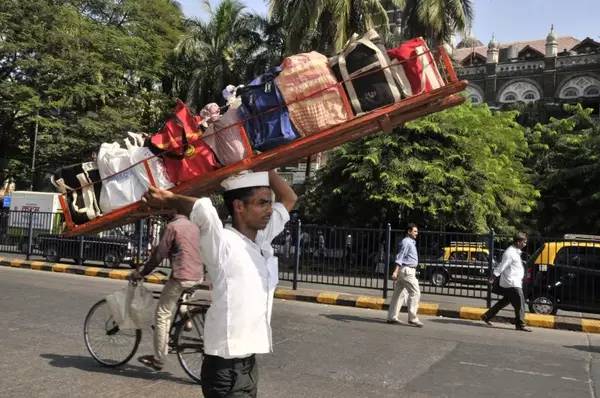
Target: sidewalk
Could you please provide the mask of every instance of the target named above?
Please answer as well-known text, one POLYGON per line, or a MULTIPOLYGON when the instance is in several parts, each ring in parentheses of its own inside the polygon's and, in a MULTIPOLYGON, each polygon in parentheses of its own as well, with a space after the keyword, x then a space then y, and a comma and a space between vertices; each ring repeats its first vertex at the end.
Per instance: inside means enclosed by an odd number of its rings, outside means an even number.
MULTIPOLYGON (((302 289, 292 290, 292 283, 288 281, 281 281, 275 292, 275 297, 279 299, 303 301, 323 304, 349 306, 379 310, 387 310, 389 303, 389 299, 383 299, 379 290, 310 283, 302 283, 302 289)), ((437 295, 427 295, 423 294, 418 312, 424 315, 474 320, 478 320, 485 311, 485 304, 483 300, 437 295)), ((44 271, 68 273, 96 277, 126 280, 131 270, 127 269, 109 269, 99 267, 57 263, 48 263, 43 261, 25 260, 18 255, 4 254, 0 259, 0 266, 11 267, 44 271)), ((526 320, 528 325, 536 327, 580 331, 591 333, 600 333, 600 319, 594 319, 590 317, 583 317, 577 313, 570 313, 566 315, 543 315, 527 313, 526 320)), ((146 277, 148 283, 165 284, 168 277, 160 271, 146 277)), ((510 322, 514 318, 511 310, 504 310, 493 320, 500 322, 510 322)), ((382 319, 387 314, 381 313, 382 319)), ((204 289, 208 289, 208 285, 204 285, 204 289)))

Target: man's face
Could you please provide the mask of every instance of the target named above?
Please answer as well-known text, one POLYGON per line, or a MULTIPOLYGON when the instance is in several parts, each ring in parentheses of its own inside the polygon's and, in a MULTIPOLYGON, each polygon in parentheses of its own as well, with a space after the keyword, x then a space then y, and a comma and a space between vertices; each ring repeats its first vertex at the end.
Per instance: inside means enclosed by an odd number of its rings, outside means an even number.
POLYGON ((415 227, 413 227, 408 233, 408 235, 412 238, 416 240, 416 239, 418 235, 418 229, 415 227))
POLYGON ((519 249, 523 249, 526 245, 527 244, 527 240, 520 240, 522 241, 517 241, 517 246, 519 249))
POLYGON ((272 213, 272 192, 270 188, 266 187, 255 188, 253 195, 245 202, 239 201, 239 210, 238 215, 241 221, 251 228, 257 230, 264 229, 269 221, 272 213))

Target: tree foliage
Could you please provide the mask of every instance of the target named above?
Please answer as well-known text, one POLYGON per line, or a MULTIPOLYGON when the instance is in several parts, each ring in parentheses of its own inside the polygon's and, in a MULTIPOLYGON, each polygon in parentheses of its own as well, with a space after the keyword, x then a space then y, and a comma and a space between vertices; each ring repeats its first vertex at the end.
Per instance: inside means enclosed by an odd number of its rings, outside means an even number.
POLYGON ((156 125, 161 120, 169 98, 162 94, 160 88, 165 62, 181 31, 181 12, 174 2, 167 0, 5 0, 0 5, 0 131, 2 168, 15 175, 20 186, 24 186, 31 178, 30 162, 34 135, 37 126, 36 171, 48 171, 58 166, 84 160, 103 142, 122 136, 126 130, 146 130, 156 125))
POLYGON ((327 165, 318 172, 312 187, 303 199, 303 213, 309 220, 346 225, 380 225, 386 222, 396 223, 399 215, 402 222, 414 221, 429 229, 483 232, 492 227, 501 232, 509 232, 523 223, 523 217, 531 211, 538 193, 530 182, 523 161, 529 154, 523 128, 515 122, 516 112, 493 112, 486 106, 474 106, 467 104, 408 123, 405 128, 395 130, 393 134, 383 134, 347 144, 332 153, 327 165))
POLYGON ((295 53, 316 50, 327 55, 331 55, 341 50, 353 33, 363 33, 374 27, 384 36, 389 33, 389 22, 386 7, 393 6, 400 6, 405 2, 401 0, 277 0, 270 0, 270 12, 271 18, 280 21, 286 29, 286 49, 288 53, 295 53))
POLYGON ((534 181, 541 194, 533 220, 536 229, 546 236, 565 233, 590 233, 597 234, 600 229, 600 159, 600 122, 591 118, 592 109, 585 109, 579 104, 564 107, 566 111, 572 113, 570 117, 561 119, 551 118, 548 123, 536 125, 528 130, 527 136, 532 152, 529 162, 534 174, 534 181))
POLYGON ((473 7, 470 0, 406 0, 403 12, 402 24, 403 36, 407 38, 422 36, 430 40, 435 44, 440 44, 449 41, 452 35, 456 32, 465 32, 470 25, 474 14, 473 7))

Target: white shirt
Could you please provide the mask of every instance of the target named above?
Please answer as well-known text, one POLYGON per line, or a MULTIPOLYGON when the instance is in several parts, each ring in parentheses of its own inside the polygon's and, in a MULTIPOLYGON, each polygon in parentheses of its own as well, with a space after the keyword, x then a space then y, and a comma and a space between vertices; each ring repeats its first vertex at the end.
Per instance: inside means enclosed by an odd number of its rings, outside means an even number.
POLYGON ((518 288, 522 288, 522 282, 524 275, 524 269, 521 257, 521 250, 512 245, 503 252, 503 254, 501 263, 494 269, 494 275, 500 276, 500 286, 506 288, 514 287, 518 288))
POLYGON ((249 239, 231 226, 223 227, 216 210, 208 197, 196 200, 189 219, 200 227, 200 249, 209 275, 212 282, 212 303, 206 315, 204 334, 205 353, 225 358, 238 358, 272 351, 272 340, 270 323, 274 292, 278 281, 278 264, 270 242, 283 231, 285 223, 289 220, 289 213, 281 203, 274 203, 272 215, 265 229, 258 231, 255 242, 249 239))

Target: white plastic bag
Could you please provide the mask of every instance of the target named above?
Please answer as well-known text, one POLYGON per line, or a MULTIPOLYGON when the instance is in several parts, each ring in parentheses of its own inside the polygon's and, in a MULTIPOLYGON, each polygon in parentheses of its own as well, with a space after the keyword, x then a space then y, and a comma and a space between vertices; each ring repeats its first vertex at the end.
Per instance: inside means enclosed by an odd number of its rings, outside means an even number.
POLYGON ((98 151, 97 163, 100 175, 103 180, 100 198, 100 207, 104 214, 140 200, 146 189, 136 176, 133 168, 128 168, 133 165, 129 151, 125 148, 121 148, 119 144, 115 142, 113 143, 103 143, 98 151))
POLYGON ((130 305, 130 317, 134 323, 140 329, 151 325, 152 323, 155 311, 155 302, 152 295, 152 292, 144 287, 140 282, 134 288, 130 305))
POLYGON ((142 135, 130 132, 127 133, 131 138, 131 142, 128 138, 124 140, 131 159, 131 164, 138 164, 133 170, 140 183, 143 185, 146 191, 151 184, 149 176, 144 164, 139 162, 148 159, 147 162, 153 177, 155 183, 157 187, 168 190, 174 186, 174 185, 169 178, 163 161, 160 157, 155 156, 149 148, 143 146, 144 142, 142 135))
POLYGON ((136 329, 136 326, 130 317, 130 305, 133 294, 133 286, 129 286, 126 288, 115 292, 109 295, 105 298, 114 320, 119 326, 120 329, 136 329))
POLYGON ((154 313, 154 301, 152 296, 152 292, 147 289, 140 283, 136 285, 130 285, 126 288, 115 292, 109 295, 105 298, 115 322, 118 324, 120 329, 141 329, 151 324, 154 313))

